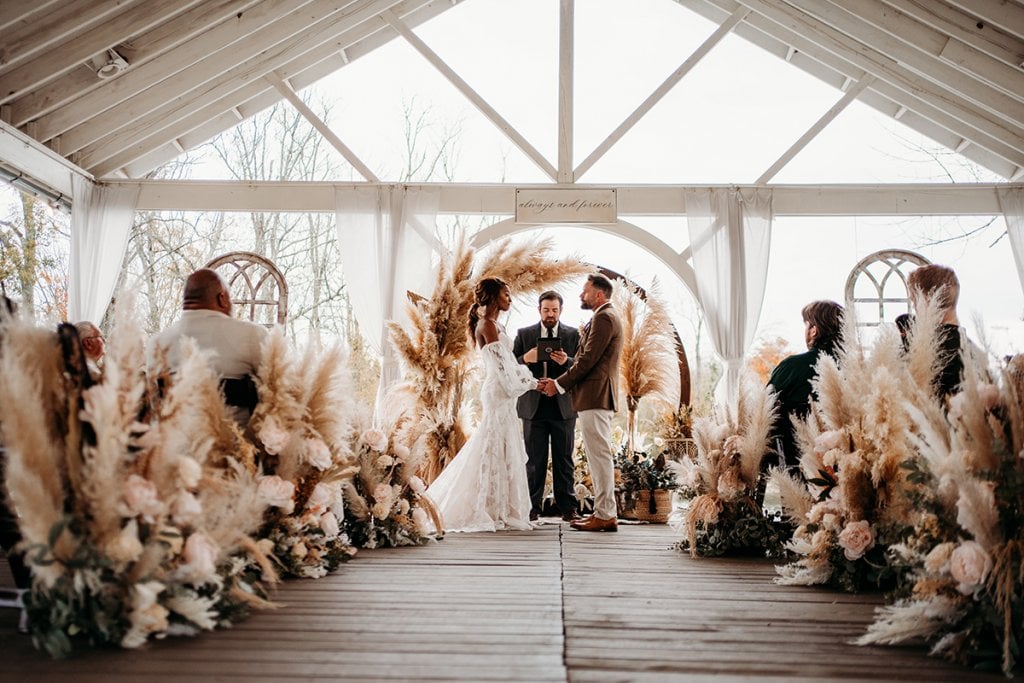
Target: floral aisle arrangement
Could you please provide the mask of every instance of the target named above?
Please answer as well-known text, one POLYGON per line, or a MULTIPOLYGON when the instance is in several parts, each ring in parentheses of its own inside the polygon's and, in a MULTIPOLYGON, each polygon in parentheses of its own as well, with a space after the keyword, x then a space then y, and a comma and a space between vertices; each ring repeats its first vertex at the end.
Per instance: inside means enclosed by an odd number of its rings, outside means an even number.
POLYGON ((351 446, 355 408, 349 399, 348 376, 342 350, 337 346, 324 349, 313 339, 301 356, 291 353, 281 328, 271 332, 264 346, 257 384, 260 399, 249 425, 260 447, 257 458, 259 492, 269 505, 260 534, 262 543, 289 575, 316 578, 326 575, 356 553, 351 540, 342 530, 345 513, 344 488, 356 473, 358 466, 351 446))
POLYGON ((277 575, 252 537, 264 510, 251 474, 243 467, 217 464, 218 431, 225 412, 215 381, 197 353, 187 354, 179 382, 165 386, 158 427, 139 421, 145 388, 141 331, 128 319, 125 305, 119 312, 102 379, 93 385, 86 370, 80 342, 72 325, 62 325, 56 334, 19 321, 4 325, 0 350, 0 401, 4 405, 3 430, 6 453, 6 493, 17 515, 26 561, 34 576, 26 602, 33 642, 54 656, 67 656, 78 644, 137 647, 152 637, 195 633, 235 621, 253 606, 267 606, 266 594, 277 575))
POLYGON ((368 429, 361 432, 356 444, 358 475, 343 485, 349 512, 345 519, 345 530, 358 547, 373 548, 421 544, 443 532, 442 522, 434 505, 425 494, 426 486, 418 474, 421 464, 408 448, 380 430, 368 429))
POLYGON ((680 550, 689 550, 691 556, 718 556, 739 552, 746 553, 755 552, 777 557, 782 555, 782 540, 774 525, 765 516, 759 503, 755 500, 762 459, 768 450, 770 430, 774 414, 774 397, 765 387, 759 386, 748 376, 743 378, 735 404, 716 407, 712 415, 694 420, 692 428, 697 448, 696 458, 683 458, 668 464, 683 493, 692 495, 689 506, 678 525, 684 537, 678 546, 680 550))
POLYGON ((627 518, 634 517, 651 521, 666 522, 671 506, 671 493, 676 487, 674 473, 668 468, 664 453, 652 456, 647 453, 654 448, 645 448, 641 442, 641 449, 634 451, 630 454, 626 446, 622 447, 616 456, 615 462, 616 472, 616 492, 621 515, 627 518))
POLYGON ((620 279, 613 295, 613 303, 622 320, 623 342, 619 369, 628 409, 628 451, 634 451, 637 410, 642 399, 649 397, 656 399, 671 407, 679 404, 680 384, 676 339, 668 310, 655 279, 646 292, 620 279))
POLYGON ((469 312, 473 304, 476 283, 482 278, 497 277, 506 282, 515 296, 536 294, 565 280, 593 270, 575 258, 553 259, 553 241, 549 239, 516 244, 503 240, 474 266, 475 251, 463 242, 440 264, 434 291, 429 298, 419 298, 407 308, 412 330, 406 331, 399 324, 389 323, 391 341, 405 367, 405 381, 396 394, 400 404, 396 420, 399 440, 422 462, 421 476, 430 484, 466 441, 461 415, 462 399, 461 388, 471 369, 473 342, 467 330, 469 312))
POLYGON ((881 330, 871 348, 865 348, 857 337, 853 319, 846 322, 845 343, 837 358, 823 357, 819 363, 816 383, 817 399, 807 420, 797 424, 803 480, 778 470, 771 477, 780 490, 784 511, 796 529, 787 547, 797 555, 797 560, 778 568, 780 583, 799 585, 822 584, 853 592, 869 588, 890 587, 898 578, 899 568, 887 560, 886 548, 901 541, 918 521, 918 510, 913 500, 922 487, 920 481, 910 476, 907 468, 918 460, 912 439, 916 429, 910 417, 913 410, 920 413, 922 421, 934 427, 944 422, 941 408, 931 389, 937 351, 924 335, 918 335, 906 355, 896 330, 881 330))
POLYGON ((892 561, 907 572, 907 579, 895 593, 895 603, 879 609, 875 621, 858 642, 890 644, 924 640, 932 645, 932 653, 962 663, 1010 674, 1019 662, 1024 628, 1024 357, 1017 356, 996 383, 991 383, 985 367, 966 361, 964 381, 950 403, 947 422, 938 426, 921 410, 911 410, 915 446, 922 457, 908 468, 910 477, 921 484, 914 501, 924 511, 904 542, 892 547, 892 561))

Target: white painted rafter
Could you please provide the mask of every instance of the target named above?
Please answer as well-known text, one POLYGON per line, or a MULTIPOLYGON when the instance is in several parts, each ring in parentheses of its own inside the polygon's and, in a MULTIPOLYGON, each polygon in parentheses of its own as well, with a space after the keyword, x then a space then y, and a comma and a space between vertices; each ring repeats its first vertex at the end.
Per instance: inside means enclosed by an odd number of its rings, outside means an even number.
POLYGON ((574 107, 574 0, 560 0, 559 27, 559 70, 558 93, 558 160, 557 183, 572 183, 575 179, 573 171, 574 107))
POLYGON ((379 178, 358 157, 329 127, 320 117, 315 114, 284 80, 276 73, 269 73, 264 78, 271 83, 320 134, 368 181, 379 182, 379 178))
POLYGON ((984 23, 988 23, 1019 39, 1024 39, 1024 6, 1012 0, 947 0, 952 4, 966 12, 981 19, 984 23))
POLYGON ((601 143, 576 167, 574 175, 577 179, 582 176, 651 109, 705 56, 733 30, 750 12, 744 8, 739 8, 727 19, 671 74, 601 143))
POLYGON ((767 184, 787 164, 801 151, 830 123, 874 81, 873 77, 865 75, 854 85, 848 88, 838 102, 827 111, 785 152, 755 181, 756 185, 767 184))
POLYGON ((382 18, 433 66, 515 145, 547 175, 553 180, 557 181, 558 171, 535 147, 463 79, 392 12, 387 11, 382 13, 382 18))

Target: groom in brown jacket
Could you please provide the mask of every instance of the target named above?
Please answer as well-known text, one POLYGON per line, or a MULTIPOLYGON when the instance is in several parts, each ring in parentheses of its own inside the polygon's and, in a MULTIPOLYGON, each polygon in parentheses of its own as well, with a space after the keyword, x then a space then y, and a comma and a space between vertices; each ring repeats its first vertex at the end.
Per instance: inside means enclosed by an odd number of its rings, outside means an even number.
POLYGON ((582 309, 595 311, 592 319, 584 326, 575 363, 568 371, 553 380, 541 380, 544 393, 550 396, 567 391, 571 392, 574 409, 579 413, 579 424, 591 474, 595 497, 594 514, 570 524, 575 530, 617 532, 617 512, 614 494, 614 460, 610 441, 612 416, 617 409, 619 362, 623 341, 621 324, 611 305, 612 283, 602 275, 589 275, 580 297, 582 309))

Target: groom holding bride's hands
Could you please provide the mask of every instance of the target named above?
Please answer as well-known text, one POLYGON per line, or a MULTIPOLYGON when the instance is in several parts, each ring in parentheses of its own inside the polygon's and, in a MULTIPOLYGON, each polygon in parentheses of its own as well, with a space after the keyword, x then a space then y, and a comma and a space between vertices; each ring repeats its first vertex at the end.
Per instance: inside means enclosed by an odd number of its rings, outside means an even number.
POLYGON ((593 483, 595 499, 594 514, 570 524, 574 529, 585 531, 617 531, 617 512, 614 494, 614 460, 610 441, 612 416, 617 409, 619 362, 623 341, 621 324, 611 305, 612 283, 602 275, 589 275, 580 297, 582 309, 595 311, 592 319, 584 326, 580 341, 580 349, 571 368, 556 378, 540 379, 538 389, 549 397, 570 391, 574 410, 578 411, 581 431, 593 483))

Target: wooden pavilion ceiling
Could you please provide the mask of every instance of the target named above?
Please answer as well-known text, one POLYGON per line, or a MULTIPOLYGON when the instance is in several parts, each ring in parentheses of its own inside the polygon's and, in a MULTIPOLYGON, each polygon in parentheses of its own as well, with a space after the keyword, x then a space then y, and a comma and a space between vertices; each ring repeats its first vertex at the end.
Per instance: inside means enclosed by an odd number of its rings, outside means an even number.
MULTIPOLYGON (((97 177, 138 177, 395 38, 417 41, 413 29, 459 3, 511 0, 5 0, 0 3, 0 118, 97 177), (100 78, 96 71, 112 60, 110 77, 100 78)), ((674 0, 682 7, 705 17, 843 91, 843 102, 856 98, 1010 180, 1024 176, 1024 1, 1012 0, 674 0)))

